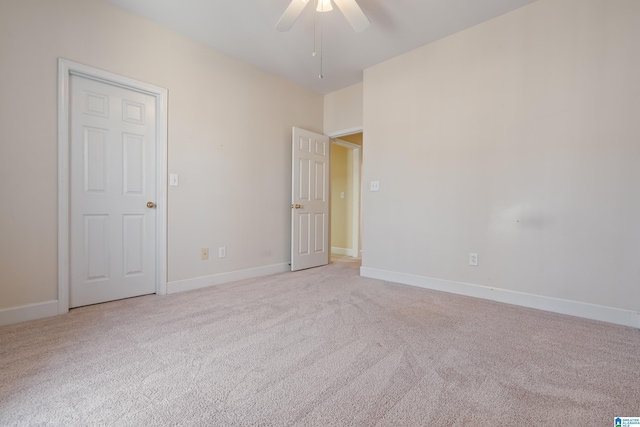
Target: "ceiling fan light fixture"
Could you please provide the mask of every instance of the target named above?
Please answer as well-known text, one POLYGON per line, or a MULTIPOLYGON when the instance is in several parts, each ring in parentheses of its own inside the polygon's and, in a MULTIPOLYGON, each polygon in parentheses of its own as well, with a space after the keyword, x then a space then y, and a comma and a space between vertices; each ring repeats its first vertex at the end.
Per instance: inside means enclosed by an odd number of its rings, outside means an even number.
POLYGON ((318 0, 316 11, 321 12, 327 12, 333 10, 332 3, 331 5, 331 0, 318 0))

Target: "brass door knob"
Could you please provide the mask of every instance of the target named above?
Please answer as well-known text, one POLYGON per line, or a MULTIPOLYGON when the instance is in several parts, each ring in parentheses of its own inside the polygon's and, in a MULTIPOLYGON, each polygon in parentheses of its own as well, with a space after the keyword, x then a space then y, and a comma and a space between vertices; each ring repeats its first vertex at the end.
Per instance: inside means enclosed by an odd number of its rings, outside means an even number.
POLYGON ((154 202, 149 201, 148 203, 147 201, 147 207, 150 208, 155 208, 156 206, 154 202))
POLYGON ((292 206, 290 207, 297 209, 301 209, 302 206, 299 204, 292 204, 292 206))

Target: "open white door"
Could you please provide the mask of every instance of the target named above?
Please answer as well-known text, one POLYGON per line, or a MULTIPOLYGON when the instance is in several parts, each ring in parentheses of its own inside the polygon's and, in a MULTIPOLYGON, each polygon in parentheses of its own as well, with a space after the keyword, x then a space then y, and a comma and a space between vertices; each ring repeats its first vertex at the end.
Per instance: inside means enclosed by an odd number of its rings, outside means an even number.
POLYGON ((294 127, 292 142, 292 239, 291 270, 295 271, 328 264, 329 260, 329 184, 330 144, 329 137, 294 127))

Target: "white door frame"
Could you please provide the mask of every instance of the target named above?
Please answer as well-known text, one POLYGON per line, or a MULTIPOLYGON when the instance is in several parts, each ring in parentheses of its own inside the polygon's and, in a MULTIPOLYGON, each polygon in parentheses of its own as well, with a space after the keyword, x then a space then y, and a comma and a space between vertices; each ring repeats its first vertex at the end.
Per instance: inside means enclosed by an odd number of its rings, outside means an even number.
POLYGON ((361 160, 362 146, 339 139, 332 139, 332 144, 338 145, 344 147, 353 151, 352 169, 353 173, 352 181, 353 185, 351 190, 353 195, 352 200, 352 210, 353 214, 351 219, 352 225, 352 246, 349 250, 349 256, 354 257, 360 257, 360 225, 361 179, 361 160))
POLYGON ((70 100, 69 86, 70 76, 75 75, 146 94, 156 98, 156 135, 157 139, 156 154, 156 203, 159 207, 156 211, 156 270, 155 275, 156 293, 160 295, 166 294, 167 280, 167 268, 166 264, 167 244, 166 232, 167 228, 167 114, 167 90, 162 88, 60 58, 59 57, 58 62, 58 313, 63 314, 69 312, 70 272, 70 165, 70 110, 69 106, 70 100))
POLYGON ((363 126, 357 126, 355 127, 349 128, 331 132, 325 134, 329 137, 332 138, 338 138, 344 136, 350 135, 363 132, 363 126))
MULTIPOLYGON (((359 125, 351 128, 343 129, 327 133, 325 134, 334 140, 343 136, 352 135, 352 134, 364 132, 363 125, 359 125)), ((362 255, 363 247, 360 247, 360 236, 358 236, 358 247, 359 251, 358 256, 361 257, 362 255)), ((364 167, 362 155, 362 147, 360 147, 360 157, 361 163, 358 165, 364 167)), ((361 220, 363 212, 360 210, 358 232, 360 232, 361 220)), ((359 190, 360 198, 362 198, 362 194, 363 188, 362 187, 362 182, 359 190)), ((362 207, 361 203, 358 208, 362 207)), ((358 177, 361 179, 361 176, 358 177)))

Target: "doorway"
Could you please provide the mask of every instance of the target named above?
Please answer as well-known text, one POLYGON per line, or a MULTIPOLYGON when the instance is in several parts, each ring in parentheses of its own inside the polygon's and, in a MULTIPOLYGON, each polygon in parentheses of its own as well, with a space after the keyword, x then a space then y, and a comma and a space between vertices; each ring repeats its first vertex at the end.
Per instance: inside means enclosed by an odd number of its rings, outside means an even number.
POLYGON ((151 293, 166 294, 166 214, 167 90, 65 60, 59 59, 58 148, 58 255, 58 313, 65 313, 72 307, 151 293))
POLYGON ((332 256, 344 256, 356 258, 360 258, 362 249, 361 240, 361 173, 363 134, 360 132, 355 134, 347 135, 332 140, 331 177, 331 250, 332 256))

